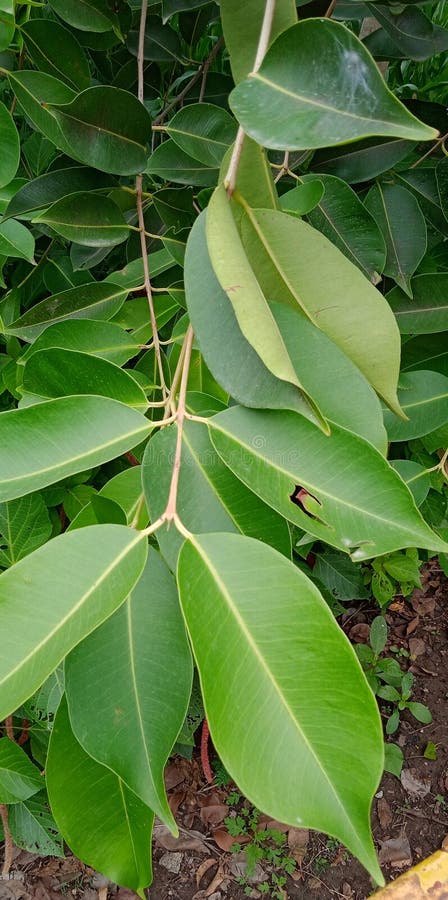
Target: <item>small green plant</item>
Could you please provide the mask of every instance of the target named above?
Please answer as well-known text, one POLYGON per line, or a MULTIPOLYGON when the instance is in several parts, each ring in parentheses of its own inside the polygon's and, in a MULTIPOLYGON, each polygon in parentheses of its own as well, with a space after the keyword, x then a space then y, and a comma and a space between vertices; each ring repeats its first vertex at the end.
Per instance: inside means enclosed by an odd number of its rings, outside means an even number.
MULTIPOLYGON (((258 862, 265 864, 269 869, 269 879, 256 886, 260 892, 276 900, 283 900, 284 894, 282 889, 286 883, 286 875, 294 872, 296 865, 296 861, 285 853, 286 835, 277 829, 269 828, 259 828, 260 811, 253 807, 244 806, 234 815, 226 817, 224 822, 231 836, 245 838, 246 875, 236 879, 248 895, 252 891, 247 881, 254 873, 258 862)), ((232 806, 240 801, 240 796, 235 790, 227 799, 227 803, 232 806)), ((231 849, 233 853, 240 852, 243 848, 241 842, 235 841, 231 849)))
POLYGON ((410 595, 415 587, 421 587, 420 570, 421 562, 416 548, 408 548, 403 552, 399 551, 381 556, 372 561, 371 566, 365 568, 365 582, 369 585, 375 598, 382 609, 388 606, 396 594, 400 594, 405 597, 410 595))
POLYGON ((408 672, 402 676, 400 690, 398 690, 390 684, 386 684, 380 687, 376 692, 379 697, 389 703, 393 704, 394 708, 392 713, 388 719, 386 725, 386 733, 391 734, 395 733, 399 726, 401 712, 407 709, 414 717, 418 721, 428 725, 432 720, 432 716, 430 711, 427 706, 419 702, 414 702, 409 699, 411 695, 414 682, 414 677, 412 673, 408 672))
POLYGON ((398 688, 401 684, 403 673, 397 660, 382 656, 387 642, 387 624, 384 616, 377 616, 373 621, 370 627, 369 644, 360 644, 355 646, 355 651, 360 661, 372 690, 377 693, 382 683, 398 688))

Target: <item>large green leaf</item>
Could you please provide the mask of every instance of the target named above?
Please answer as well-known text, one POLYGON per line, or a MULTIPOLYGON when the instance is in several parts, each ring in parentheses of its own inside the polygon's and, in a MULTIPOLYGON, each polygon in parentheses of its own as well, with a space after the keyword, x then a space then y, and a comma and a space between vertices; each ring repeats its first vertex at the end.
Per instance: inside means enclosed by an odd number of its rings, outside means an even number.
POLYGON ((58 22, 47 19, 31 19, 21 27, 21 34, 25 41, 28 53, 39 70, 59 78, 76 91, 82 90, 88 87, 90 83, 90 72, 87 57, 73 34, 58 22))
POLYGON ((0 171, 0 187, 9 184, 16 174, 20 159, 20 142, 18 133, 13 119, 5 105, 0 102, 0 122, 1 144, 0 171))
POLYGON ((47 208, 57 201, 73 193, 99 190, 113 187, 116 180, 104 174, 86 167, 76 166, 49 172, 24 184, 12 197, 4 213, 4 218, 15 217, 21 219, 31 219, 38 210, 47 208))
POLYGON ((165 129, 180 149, 193 158, 200 161, 203 165, 215 168, 221 164, 224 154, 235 139, 237 130, 237 123, 223 108, 206 103, 189 105, 178 111, 165 129))
POLYGON ((93 282, 63 291, 44 300, 34 306, 8 327, 7 332, 15 335, 26 341, 32 341, 53 324, 72 319, 110 319, 115 315, 123 304, 128 294, 127 288, 120 287, 110 281, 101 283, 93 282))
POLYGON ((329 548, 325 548, 322 552, 316 554, 315 560, 312 572, 313 577, 319 580, 328 590, 335 599, 343 601, 367 599, 372 595, 364 583, 362 567, 352 562, 347 556, 329 548))
POLYGON ((422 369, 440 372, 448 377, 448 334, 445 332, 418 336, 406 342, 403 348, 402 359, 402 371, 411 371, 417 369, 422 369))
POLYGON ((90 756, 113 771, 177 834, 177 828, 166 797, 163 770, 185 717, 192 688, 192 662, 174 580, 157 552, 151 549, 145 569, 127 602, 98 629, 73 650, 66 662, 66 687, 71 723, 77 739, 90 756))
POLYGON ((384 412, 385 424, 390 441, 405 441, 425 435, 448 423, 448 377, 438 372, 419 370, 403 374, 400 379, 399 395, 402 407, 410 421, 401 421, 386 409, 384 412))
POLYGON ((200 675, 206 713, 215 746, 225 766, 246 796, 271 816, 290 825, 321 829, 343 841, 378 881, 382 880, 370 834, 369 813, 371 801, 382 772, 382 731, 376 703, 350 645, 315 586, 293 564, 268 546, 243 536, 211 534, 191 537, 180 553, 178 576, 182 605, 200 675))
POLYGON ((49 110, 49 103, 68 103, 76 96, 74 91, 65 83, 46 73, 29 70, 23 71, 9 71, 8 75, 13 90, 21 107, 34 126, 48 138, 54 145, 68 154, 76 156, 64 139, 57 122, 49 110))
MULTIPOLYGON (((320 175, 317 180, 323 187, 323 193, 308 215, 309 223, 331 240, 344 254, 353 263, 374 283, 379 279, 377 275, 383 271, 385 260, 385 244, 381 233, 372 216, 368 213, 356 194, 343 180, 330 175, 320 175)), ((311 184, 315 182, 317 176, 306 176, 304 187, 310 184, 306 179, 312 179, 311 184)))
POLYGON ((59 348, 91 354, 121 366, 131 358, 137 355, 139 351, 139 344, 134 338, 117 325, 111 322, 104 322, 93 320, 73 319, 54 323, 46 328, 26 350, 20 358, 19 363, 25 363, 35 353, 41 350, 52 348, 59 348))
MULTIPOLYGON (((258 261, 252 260, 252 266, 245 252, 224 187, 220 186, 215 191, 207 209, 206 228, 207 245, 212 267, 219 282, 230 300, 241 331, 265 365, 277 378, 292 384, 302 391, 302 386, 294 369, 282 338, 271 312, 266 298, 275 299, 268 294, 264 294, 258 279, 258 261)), ((314 404, 315 414, 319 416, 319 409, 314 404)))
POLYGON ((260 144, 277 149, 308 149, 334 145, 373 135, 402 137, 411 140, 429 140, 437 137, 437 131, 419 121, 390 92, 372 58, 357 37, 344 26, 331 20, 308 19, 290 28, 277 39, 268 52, 258 72, 252 73, 236 87, 230 96, 230 105, 244 130, 260 144))
POLYGON ((391 168, 408 155, 416 144, 402 139, 392 140, 381 138, 370 138, 337 147, 331 147, 323 149, 315 154, 312 161, 313 171, 331 174, 351 183, 356 183, 368 181, 391 168))
POLYGON ((51 227, 53 231, 70 241, 86 246, 95 247, 110 247, 121 243, 129 237, 129 228, 119 207, 107 197, 95 195, 88 192, 77 192, 58 200, 45 211, 33 219, 33 223, 42 223, 51 227))
POLYGON ((112 459, 135 446, 148 435, 152 424, 139 412, 107 397, 77 396, 50 400, 27 408, 8 411, 0 414, 0 427, 2 434, 2 442, 0 448, 0 501, 10 500, 59 481, 63 478, 112 459))
POLYGON ((369 440, 385 456, 387 449, 387 437, 384 426, 380 401, 372 388, 355 364, 319 329, 297 311, 281 304, 271 303, 271 309, 287 348, 292 362, 308 394, 314 398, 325 417, 329 420, 369 440), (350 396, 350 404, 346 401, 350 396))
POLYGON ((13 841, 16 846, 24 849, 28 852, 44 856, 50 856, 60 858, 64 857, 63 841, 48 807, 48 799, 45 791, 41 791, 28 800, 13 804, 8 811, 8 821, 13 841))
POLYGON ((382 26, 384 30, 398 48, 403 57, 421 61, 425 60, 436 54, 444 52, 448 49, 448 30, 432 22, 418 6, 406 6, 398 13, 385 5, 375 3, 367 5, 373 15, 382 26))
POLYGON ((31 494, 11 501, 0 504, 0 567, 7 568, 36 549, 51 537, 52 531, 52 525, 47 508, 40 494, 31 494))
POLYGON ((77 351, 57 348, 47 348, 34 353, 26 364, 23 379, 23 391, 31 394, 35 394, 44 399, 48 399, 72 395, 94 395, 112 398, 144 412, 148 406, 146 395, 132 374, 105 359, 77 351))
MULTIPOLYGON (((221 16, 226 46, 229 52, 233 77, 236 84, 253 70, 262 25, 265 3, 258 0, 245 0, 244 4, 236 0, 221 0, 221 16)), ((276 0, 270 36, 271 42, 283 31, 297 22, 297 14, 294 0, 276 0)))
POLYGON ((0 715, 2 720, 35 692, 71 649, 112 614, 126 598, 139 577, 146 561, 147 540, 144 534, 119 525, 98 525, 60 535, 44 545, 0 575, 0 621, 3 645, 0 667, 0 715))
POLYGON ((0 803, 5 804, 13 803, 27 799, 41 790, 43 783, 42 777, 38 769, 32 763, 22 748, 8 737, 0 738, 0 803))
POLYGON ((71 148, 70 155, 84 163, 105 172, 123 175, 135 174, 143 170, 146 164, 146 145, 151 135, 151 121, 145 107, 129 92, 110 86, 101 85, 86 89, 70 102, 51 104, 51 114, 55 117, 64 139, 71 148))
POLYGON ((50 803, 55 820, 72 852, 89 865, 105 874, 108 878, 135 891, 144 900, 143 889, 152 881, 151 852, 151 836, 154 816, 150 809, 112 772, 92 759, 81 747, 72 732, 65 698, 63 699, 57 713, 52 732, 46 768, 46 774, 50 803))
POLYGON ((400 332, 404 334, 430 334, 448 331, 448 273, 443 272, 418 275, 411 280, 413 299, 409 298, 399 287, 395 287, 387 294, 387 298, 395 315, 400 332))
POLYGON ((110 3, 105 0, 50 0, 50 4, 58 15, 66 22, 75 28, 82 30, 101 33, 111 30, 116 20, 110 3))
POLYGON ((188 240, 185 262, 185 285, 188 310, 201 351, 207 365, 216 379, 229 394, 244 405, 265 408, 287 408, 296 410, 316 422, 316 418, 305 398, 293 385, 276 378, 267 368, 240 330, 230 299, 219 283, 211 265, 206 243, 205 224, 206 213, 204 211, 194 224, 188 240), (226 334, 226 340, 221 339, 226 334))
MULTIPOLYGON (((212 445, 205 425, 187 421, 183 430, 182 456, 177 503, 178 512, 186 528, 193 532, 229 532, 246 534, 269 544, 287 556, 291 555, 291 540, 287 523, 242 484, 224 464, 212 445)), ((177 429, 173 426, 160 431, 148 443, 142 465, 142 479, 151 519, 155 521, 163 512, 166 506, 170 487, 171 469, 170 462, 174 457, 177 429)), ((157 536, 162 552, 170 565, 174 570, 183 538, 174 528, 159 530, 157 536)))
POLYGON ((330 437, 325 435, 296 413, 272 411, 265 412, 233 407, 209 419, 212 441, 224 461, 243 482, 280 513, 303 529, 329 544, 349 553, 355 562, 409 546, 418 546, 441 551, 446 545, 431 530, 422 519, 407 488, 382 455, 365 440, 333 424, 330 437))
POLYGON ((34 257, 35 243, 34 238, 30 231, 21 222, 11 219, 5 222, 0 222, 0 254, 6 257, 15 258, 22 258, 30 262, 34 262, 34 257))
POLYGON ((179 148, 172 139, 159 145, 149 158, 146 170, 147 174, 158 177, 166 181, 203 187, 213 187, 218 181, 218 168, 211 168, 198 161, 179 148))
POLYGON ((247 213, 242 222, 243 242, 262 289, 270 299, 301 308, 314 324, 327 334, 359 368, 375 389, 393 409, 397 409, 396 386, 399 372, 400 342, 398 329, 385 299, 352 263, 323 235, 306 223, 282 212, 247 209, 247 213))
MULTIPOLYGON (((253 206, 259 206, 264 208, 275 209, 279 208, 279 201, 269 161, 265 150, 258 144, 246 135, 244 140, 237 173, 236 184, 236 190, 245 198, 246 202, 253 206)), ((233 148, 230 148, 224 156, 220 170, 220 181, 224 181, 229 167, 233 148)), ((239 207, 233 203, 233 215, 238 215, 239 207)))
MULTIPOLYGON (((178 61, 182 58, 182 51, 181 44, 178 33, 171 26, 162 24, 158 16, 148 16, 146 23, 143 50, 143 59, 152 61, 174 63, 178 61)), ((138 30, 131 30, 127 37, 127 46, 130 52, 137 57, 138 54, 139 34, 138 30)))
POLYGON ((385 240, 387 253, 383 273, 395 280, 408 296, 412 297, 411 278, 425 254, 427 245, 427 230, 425 220, 417 200, 410 192, 400 185, 377 183, 369 192, 365 201, 366 206, 381 230, 385 240))

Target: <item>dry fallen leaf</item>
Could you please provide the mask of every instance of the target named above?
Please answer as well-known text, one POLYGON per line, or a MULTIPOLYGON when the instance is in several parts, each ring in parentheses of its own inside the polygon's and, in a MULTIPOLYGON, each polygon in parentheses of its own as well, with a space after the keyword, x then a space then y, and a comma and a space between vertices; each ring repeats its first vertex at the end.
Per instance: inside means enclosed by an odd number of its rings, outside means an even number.
POLYGON ((289 854, 297 863, 300 868, 306 855, 309 841, 309 833, 308 829, 302 828, 297 828, 293 827, 288 830, 288 842, 289 854))
POLYGON ((201 863, 196 872, 196 884, 198 888, 200 883, 205 873, 212 867, 218 865, 217 860, 213 859, 207 859, 201 863))
POLYGON ((389 827, 391 823, 393 818, 391 809, 389 804, 387 800, 383 797, 377 801, 377 813, 381 828, 385 830, 389 827))
POLYGON ((414 633, 419 624, 420 620, 419 616, 417 614, 408 624, 406 630, 406 635, 409 636, 413 633, 414 633))
POLYGON ((410 638, 409 643, 409 647, 411 658, 415 658, 425 653, 427 648, 425 642, 420 638, 410 638))
POLYGON ((404 789, 412 796, 422 798, 426 796, 431 791, 431 778, 422 778, 417 774, 416 770, 409 768, 411 769, 403 769, 400 777, 401 783, 404 789))
POLYGON ((411 605, 415 612, 422 616, 429 615, 433 615, 435 607, 435 599, 432 597, 426 597, 423 590, 416 589, 410 599, 411 605))
POLYGON ((381 848, 379 854, 379 862, 380 866, 385 865, 389 865, 395 868, 404 868, 412 865, 412 856, 409 841, 406 835, 403 833, 396 838, 391 838, 381 842, 381 848))
POLYGON ((157 845, 168 851, 175 851, 194 850, 203 853, 210 853, 202 833, 193 830, 189 832, 182 831, 178 838, 173 837, 166 825, 155 823, 153 832, 155 841, 157 845))
POLYGON ((351 628, 349 632, 349 636, 350 640, 356 643, 368 643, 370 632, 370 626, 366 623, 360 623, 355 625, 351 628))
POLYGON ((211 826, 215 826, 222 823, 229 813, 229 807, 225 804, 217 804, 204 806, 200 810, 200 817, 202 822, 206 825, 211 826))

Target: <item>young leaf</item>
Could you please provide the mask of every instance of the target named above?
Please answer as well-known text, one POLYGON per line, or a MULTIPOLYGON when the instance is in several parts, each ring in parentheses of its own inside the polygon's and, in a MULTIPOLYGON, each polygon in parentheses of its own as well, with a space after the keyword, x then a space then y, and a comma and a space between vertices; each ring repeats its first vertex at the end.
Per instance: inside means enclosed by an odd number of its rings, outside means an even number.
POLYGON ((306 531, 329 544, 349 553, 355 562, 409 546, 417 546, 444 551, 446 545, 426 524, 417 509, 410 493, 398 475, 372 445, 342 428, 333 424, 330 437, 325 435, 300 416, 288 411, 259 411, 233 407, 209 419, 212 441, 223 460, 246 485, 280 513, 306 531))
POLYGON ((15 803, 21 800, 25 800, 40 791, 43 785, 43 779, 38 769, 32 763, 22 748, 8 737, 0 738, 0 803, 5 804, 15 803))
POLYGON ((179 557, 178 576, 182 604, 200 676, 206 714, 213 739, 224 765, 246 796, 272 817, 291 825, 321 829, 343 841, 378 881, 382 879, 369 831, 369 806, 381 775, 383 760, 381 728, 377 707, 352 649, 315 586, 291 562, 264 544, 239 535, 197 535, 186 541, 179 557), (344 685, 350 684, 350 691, 336 691, 334 684, 335 666, 344 685), (360 716, 370 724, 360 732, 356 724, 360 716), (332 645, 332 654, 322 652, 322 647, 332 645), (319 633, 317 645, 310 635, 319 633), (224 708, 232 712, 229 716, 221 714, 224 708), (290 763, 286 771, 285 753, 290 763))
POLYGON ((110 880, 133 890, 144 900, 144 888, 150 884, 152 879, 151 853, 150 848, 154 814, 114 773, 94 760, 84 751, 72 732, 65 697, 61 702, 55 720, 50 741, 46 770, 49 799, 55 820, 72 852, 89 865, 105 874, 110 880))
POLYGON ((60 858, 64 857, 63 841, 48 807, 48 799, 45 791, 41 791, 30 799, 14 804, 8 810, 8 820, 14 844, 30 853, 60 858))
POLYGON ((61 535, 44 545, 0 575, 0 622, 3 644, 0 672, 0 713, 2 720, 35 692, 71 649, 111 615, 127 597, 140 575, 146 560, 147 540, 144 534, 119 525, 98 525, 61 535), (37 607, 40 616, 34 615, 37 607), (20 642, 15 638, 20 632, 20 642))
POLYGON ((388 304, 383 297, 363 275, 328 239, 306 223, 281 212, 265 210, 252 210, 247 207, 242 223, 243 244, 266 297, 302 310, 314 324, 328 335, 358 367, 375 389, 399 415, 400 411, 396 395, 400 356, 400 337, 388 304))
POLYGON ((177 829, 166 796, 163 778, 163 770, 185 717, 191 692, 192 678, 192 662, 173 577, 155 550, 150 550, 146 566, 130 597, 119 610, 72 651, 65 664, 67 697, 72 727, 77 739, 90 756, 113 771, 177 834, 177 829))
POLYGON ((19 165, 20 157, 20 142, 18 133, 13 119, 5 105, 0 102, 0 123, 1 143, 0 172, 0 187, 9 184, 16 174, 19 165))
MULTIPOLYGON (((235 84, 247 76, 253 69, 259 40, 262 27, 265 4, 257 0, 245 0, 244 4, 236 0, 221 0, 221 15, 226 47, 229 53, 232 72, 235 84)), ((276 0, 270 35, 271 42, 283 31, 296 23, 297 19, 297 14, 294 0, 276 0)))
POLYGON ((123 175, 135 174, 145 169, 146 161, 146 145, 151 135, 151 124, 148 112, 133 94, 115 87, 99 85, 85 90, 69 102, 61 103, 51 102, 50 112, 58 124, 64 140, 70 147, 70 155, 84 163, 105 172, 123 175))
MULTIPOLYGON (((200 423, 186 422, 183 431, 182 462, 179 479, 178 500, 178 510, 186 529, 195 532, 226 532, 243 533, 268 543, 287 556, 291 556, 291 540, 287 523, 241 483, 223 463, 211 443, 206 426, 200 423)), ((155 521, 164 511, 168 498, 171 475, 169 461, 174 458, 177 429, 173 426, 162 430, 148 443, 142 463, 142 480, 151 520, 155 521)), ((175 529, 161 529, 157 536, 162 552, 170 565, 174 569, 183 538, 175 529)))
POLYGON ((58 200, 45 211, 33 219, 33 223, 49 225, 55 232, 66 239, 85 246, 96 247, 111 247, 122 242, 129 237, 129 228, 119 207, 109 198, 84 192, 78 192, 58 200))
POLYGON ((374 135, 398 137, 416 141, 436 139, 438 132, 415 118, 388 89, 374 61, 359 39, 342 24, 330 20, 308 19, 290 28, 278 37, 266 55, 258 72, 252 72, 230 95, 230 105, 244 130, 259 143, 270 148, 289 150, 300 150, 331 146, 374 135))
POLYGON ((128 289, 120 287, 110 281, 106 281, 102 283, 93 282, 63 291, 47 298, 34 306, 4 330, 9 334, 13 334, 30 343, 54 323, 60 323, 65 320, 74 319, 110 319, 116 314, 123 304, 128 294, 128 289))
POLYGON ((365 205, 380 228, 385 239, 387 254, 383 273, 394 279, 407 295, 412 297, 411 277, 425 254, 427 245, 427 230, 425 220, 416 198, 408 191, 399 185, 377 183, 369 192, 365 201, 365 205), (406 229, 402 226, 406 222, 406 229))
POLYGON ((10 500, 54 483, 68 476, 112 459, 135 446, 147 436, 152 426, 140 412, 114 400, 105 397, 85 396, 72 396, 47 401, 27 408, 8 411, 0 414, 0 427, 2 431, 2 443, 0 447, 0 501, 10 500))

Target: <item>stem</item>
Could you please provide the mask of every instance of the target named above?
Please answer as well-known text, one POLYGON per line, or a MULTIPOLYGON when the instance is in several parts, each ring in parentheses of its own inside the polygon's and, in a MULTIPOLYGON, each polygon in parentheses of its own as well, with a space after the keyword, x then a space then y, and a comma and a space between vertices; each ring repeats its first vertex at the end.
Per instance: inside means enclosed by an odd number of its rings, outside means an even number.
MULTIPOLYGON (((144 285, 148 303, 155 353, 163 398, 167 393, 164 375, 162 358, 158 335, 157 321, 155 314, 151 284, 146 243, 144 215, 143 210, 143 192, 142 188, 143 178, 141 174, 136 176, 136 202, 138 217, 144 277, 144 285)), ((137 65, 138 71, 138 99, 143 105, 144 101, 144 42, 148 0, 142 0, 140 20, 137 65)))
POLYGON ((5 718, 5 728, 7 737, 14 742, 13 716, 11 715, 5 718))
POLYGON ((331 18, 334 8, 336 4, 336 0, 331 0, 330 4, 326 12, 324 17, 327 18, 331 18))
POLYGON ((416 167, 427 158, 441 146, 443 150, 443 146, 448 137, 448 133, 440 137, 427 152, 414 163, 410 168, 412 169, 416 167))
POLYGON ((289 151, 285 151, 284 158, 283 162, 274 180, 275 185, 285 174, 288 174, 289 170, 289 151))
MULTIPOLYGON (((261 65, 268 48, 269 44, 276 4, 276 0, 266 0, 264 15, 254 64, 252 73, 256 73, 259 69, 261 65)), ((237 175, 244 143, 245 135, 244 129, 240 126, 238 130, 228 170, 224 182, 228 197, 231 198, 236 186, 237 175)))
POLYGON ((185 417, 185 405, 189 368, 194 334, 190 324, 187 333, 185 343, 185 350, 177 413, 177 437, 175 453, 169 496, 166 509, 163 516, 164 520, 168 522, 177 520, 177 498, 179 478, 181 462, 183 430, 185 417))
POLYGON ((204 74, 207 66, 207 73, 208 69, 218 54, 224 42, 222 37, 220 37, 210 53, 197 72, 192 77, 183 89, 165 108, 155 119, 153 125, 155 126, 163 122, 167 115, 182 101, 192 88, 204 74))
POLYGON ((204 776, 209 784, 213 783, 214 777, 211 769, 208 751, 209 735, 209 729, 207 720, 205 717, 202 724, 201 741, 201 763, 204 776))
POLYGON ((9 875, 12 862, 13 848, 13 844, 8 821, 8 810, 6 804, 0 804, 0 817, 2 822, 4 834, 4 860, 2 872, 2 876, 5 877, 9 875))

